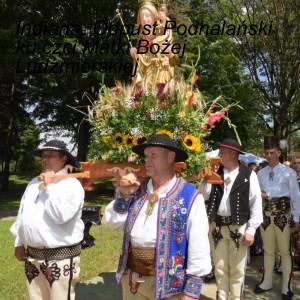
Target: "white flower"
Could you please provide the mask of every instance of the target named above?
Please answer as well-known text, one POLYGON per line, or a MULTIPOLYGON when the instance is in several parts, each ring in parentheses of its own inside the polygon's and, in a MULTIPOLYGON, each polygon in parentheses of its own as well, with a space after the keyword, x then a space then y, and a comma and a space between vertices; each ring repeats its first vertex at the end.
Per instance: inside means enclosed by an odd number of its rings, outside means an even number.
POLYGON ((135 127, 133 128, 131 128, 130 131, 130 135, 136 138, 140 138, 143 137, 143 133, 142 132, 139 128, 135 127))
POLYGON ((124 105, 126 108, 130 108, 132 105, 134 98, 132 97, 128 97, 130 98, 126 98, 124 101, 124 105))
POLYGON ((154 121, 158 121, 163 119, 164 117, 165 116, 161 113, 160 109, 156 108, 153 108, 149 110, 150 115, 150 119, 154 121))
POLYGON ((169 271, 169 275, 174 275, 175 273, 174 269, 170 269, 169 271))

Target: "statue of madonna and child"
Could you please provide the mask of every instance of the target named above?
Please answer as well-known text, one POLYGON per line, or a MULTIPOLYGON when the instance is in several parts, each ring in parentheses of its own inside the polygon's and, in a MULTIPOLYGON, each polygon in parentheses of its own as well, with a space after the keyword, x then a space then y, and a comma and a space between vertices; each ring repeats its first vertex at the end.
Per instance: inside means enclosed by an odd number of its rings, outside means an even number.
POLYGON ((143 0, 138 3, 137 25, 148 30, 141 30, 139 46, 143 49, 142 53, 138 53, 138 49, 135 47, 130 48, 130 54, 134 61, 134 69, 138 69, 133 79, 134 84, 138 87, 145 84, 149 88, 155 88, 158 83, 168 83, 174 76, 174 67, 178 61, 178 56, 171 51, 172 44, 173 42, 172 29, 166 28, 166 23, 169 19, 168 16, 167 6, 164 1, 163 1, 156 5, 155 1, 143 0), (163 55, 162 52, 168 53, 163 55), (169 44, 168 47, 165 45, 169 44))
MULTIPOLYGON (((89 158, 93 163, 86 162, 82 164, 82 171, 90 172, 90 178, 84 179, 85 187, 90 188, 92 182, 99 179, 115 177, 118 181, 123 173, 134 172, 141 182, 146 178, 144 164, 131 150, 133 145, 137 145, 147 141, 148 137, 157 134, 166 134, 175 140, 179 147, 185 148, 188 152, 189 158, 186 163, 177 163, 175 167, 177 175, 183 176, 188 180, 196 180, 209 177, 215 183, 221 180, 218 174, 214 173, 214 167, 220 163, 220 158, 208 162, 202 147, 203 139, 208 135, 215 122, 219 122, 232 105, 217 104, 219 97, 206 106, 203 96, 196 85, 197 77, 194 68, 188 80, 174 78, 174 70, 179 58, 183 56, 184 48, 182 48, 182 55, 172 49, 179 49, 180 45, 174 42, 172 30, 168 24, 173 24, 169 18, 166 3, 148 0, 140 0, 138 4, 137 23, 139 27, 139 40, 136 47, 132 47, 128 34, 127 37, 131 46, 130 54, 134 62, 133 70, 137 70, 133 79, 133 84, 126 86, 117 81, 114 88, 101 88, 98 99, 89 110, 89 120, 93 128, 92 142, 89 153, 89 158), (168 49, 163 54, 160 50, 168 43, 168 49), (140 47, 144 47, 143 51, 139 51, 140 47), (151 51, 145 51, 148 46, 151 51)), ((115 10, 123 23, 119 9, 115 10)))

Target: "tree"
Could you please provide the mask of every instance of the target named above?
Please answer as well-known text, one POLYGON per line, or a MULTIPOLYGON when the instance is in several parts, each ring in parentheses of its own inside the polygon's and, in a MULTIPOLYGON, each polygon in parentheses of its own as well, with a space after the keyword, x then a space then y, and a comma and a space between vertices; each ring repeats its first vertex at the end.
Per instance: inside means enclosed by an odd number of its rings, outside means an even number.
POLYGON ((3 174, 2 179, 2 189, 6 190, 8 189, 10 169, 10 165, 13 158, 13 151, 19 140, 19 133, 25 123, 24 120, 28 120, 28 115, 26 112, 26 98, 25 94, 27 90, 25 82, 25 75, 20 75, 15 73, 16 61, 16 54, 13 46, 14 46, 17 40, 16 33, 16 18, 20 13, 22 8, 14 2, 8 4, 8 1, 2 1, 0 8, 0 20, 1 24, 0 37, 1 41, 0 50, 1 55, 0 64, 0 93, 1 97, 0 106, 0 117, 1 121, 0 125, 1 133, 1 150, 2 170, 3 174))
MULTIPOLYGON (((237 130, 242 143, 243 149, 249 151, 255 148, 253 142, 256 138, 258 128, 263 129, 256 119, 256 110, 252 108, 257 104, 258 100, 253 89, 237 54, 238 46, 231 36, 219 34, 209 31, 214 26, 222 26, 223 16, 210 1, 198 0, 191 0, 190 21, 185 23, 198 25, 198 29, 196 34, 186 36, 188 50, 185 63, 189 64, 197 61, 198 55, 200 49, 200 61, 197 67, 197 72, 200 78, 198 82, 199 88, 207 99, 213 99, 221 95, 230 103, 239 103, 244 109, 236 108, 232 109, 229 113, 229 117, 237 127, 237 130), (249 129, 252 124, 256 129, 255 138, 252 137, 249 129), (202 28, 201 35, 199 29, 202 28)), ((221 123, 215 127, 210 137, 209 143, 214 149, 219 142, 228 137, 235 137, 234 131, 225 124, 221 123)))
MULTIPOLYGON (((124 66, 126 59, 131 61, 129 54, 123 58, 124 49, 118 51, 110 49, 106 52, 96 51, 97 47, 106 44, 113 47, 113 42, 122 44, 126 41, 126 37, 119 34, 115 36, 109 30, 110 26, 117 24, 118 20, 115 15, 115 10, 118 6, 125 12, 123 17, 125 22, 131 11, 130 1, 108 1, 96 2, 92 0, 80 1, 75 0, 68 2, 54 1, 58 3, 38 3, 38 12, 31 24, 53 24, 59 27, 66 25, 74 28, 78 27, 79 31, 72 35, 71 31, 56 35, 50 36, 52 45, 69 45, 70 53, 63 52, 56 54, 54 50, 50 53, 39 52, 30 62, 45 63, 49 60, 59 64, 77 63, 80 67, 97 63, 110 63, 112 60, 117 63, 122 61, 124 66)), ((96 100, 104 76, 104 81, 107 86, 111 86, 115 79, 122 79, 127 78, 127 74, 106 70, 102 74, 98 71, 85 71, 81 69, 76 73, 63 71, 53 74, 31 74, 29 80, 30 92, 29 97, 34 107, 32 114, 35 119, 39 120, 39 126, 45 131, 55 128, 63 129, 69 131, 73 137, 73 141, 77 143, 78 153, 78 160, 86 161, 90 136, 90 124, 85 120, 88 112, 87 108, 91 100, 96 100)), ((38 36, 37 42, 41 48, 45 46, 49 37, 49 33, 43 36, 38 36)))
POLYGON ((262 0, 258 1, 242 0, 231 0, 229 5, 223 1, 219 2, 214 6, 219 8, 223 13, 224 20, 229 20, 232 24, 243 25, 247 26, 247 33, 236 35, 234 37, 239 48, 239 56, 251 78, 252 84, 261 102, 261 107, 257 112, 261 121, 263 121, 269 132, 281 138, 288 139, 289 135, 300 130, 300 96, 299 92, 300 80, 300 38, 299 31, 300 9, 300 2, 289 0, 262 0))

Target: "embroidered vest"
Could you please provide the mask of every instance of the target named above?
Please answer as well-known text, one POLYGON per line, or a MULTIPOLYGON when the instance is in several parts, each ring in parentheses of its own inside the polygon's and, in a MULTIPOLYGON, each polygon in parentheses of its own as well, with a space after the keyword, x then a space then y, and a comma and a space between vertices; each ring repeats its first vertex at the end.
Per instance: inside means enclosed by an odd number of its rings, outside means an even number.
MULTIPOLYGON (((248 221, 250 217, 249 198, 250 185, 250 181, 251 169, 243 165, 240 165, 238 174, 232 186, 229 197, 231 209, 231 216, 232 224, 242 225, 248 221)), ((224 184, 213 184, 209 200, 207 211, 208 217, 211 221, 215 221, 216 217, 224 191, 224 184)), ((223 180, 224 176, 223 167, 221 166, 218 171, 223 180)))
MULTIPOLYGON (((165 198, 159 199, 158 220, 158 234, 156 245, 156 284, 155 299, 157 300, 171 296, 182 292, 185 287, 187 278, 185 272, 187 265, 187 248, 188 244, 187 237, 187 220, 193 203, 199 193, 193 186, 181 178, 177 178, 176 182, 165 198)), ((127 220, 125 226, 122 251, 116 276, 117 282, 120 283, 123 274, 126 268, 130 238, 130 233, 141 208, 145 203, 147 198, 146 185, 143 185, 140 199, 131 203, 128 214, 127 220)), ((196 295, 195 297, 199 296, 201 286, 195 282, 195 284, 189 286, 189 292, 196 295)))

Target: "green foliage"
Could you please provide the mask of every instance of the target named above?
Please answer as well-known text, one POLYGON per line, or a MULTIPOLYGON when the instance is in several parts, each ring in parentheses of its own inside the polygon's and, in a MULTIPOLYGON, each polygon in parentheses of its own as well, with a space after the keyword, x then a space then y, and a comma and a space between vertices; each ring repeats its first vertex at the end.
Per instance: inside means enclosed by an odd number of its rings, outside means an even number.
POLYGON ((294 132, 299 131, 300 113, 300 92, 299 88, 300 60, 300 36, 298 31, 299 25, 300 7, 299 3, 292 0, 283 1, 279 0, 270 1, 266 0, 258 1, 250 1, 233 0, 229 2, 225 1, 216 2, 215 9, 220 12, 222 19, 233 24, 243 24, 249 28, 250 24, 256 26, 256 34, 242 34, 234 36, 240 60, 246 68, 252 83, 255 94, 254 98, 259 99, 260 105, 256 112, 258 116, 258 124, 263 125, 268 134, 272 134, 276 135, 280 138, 286 138, 294 132))

